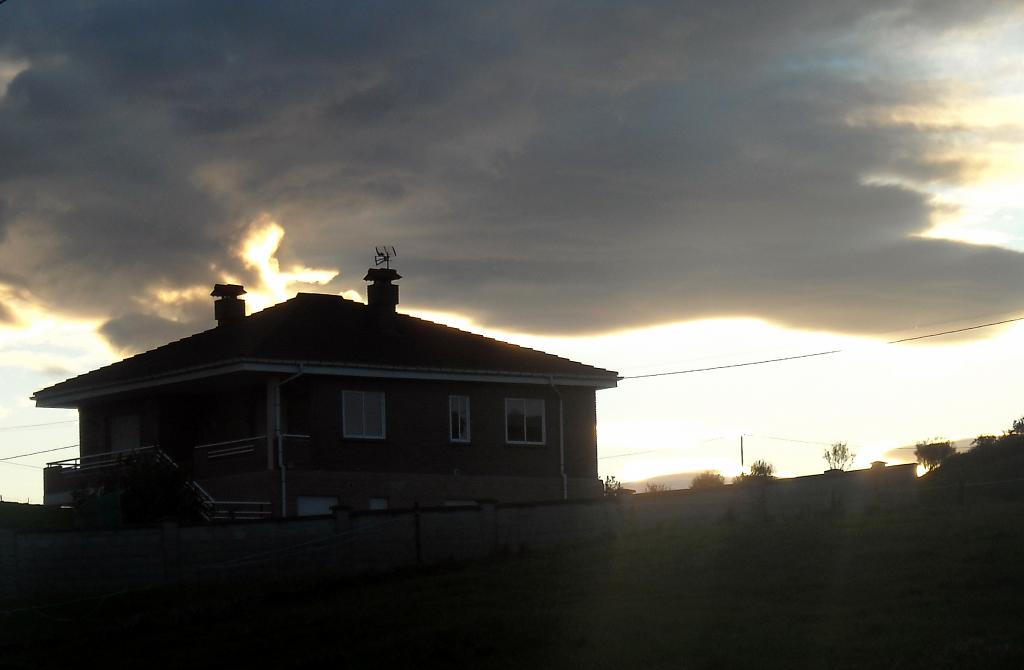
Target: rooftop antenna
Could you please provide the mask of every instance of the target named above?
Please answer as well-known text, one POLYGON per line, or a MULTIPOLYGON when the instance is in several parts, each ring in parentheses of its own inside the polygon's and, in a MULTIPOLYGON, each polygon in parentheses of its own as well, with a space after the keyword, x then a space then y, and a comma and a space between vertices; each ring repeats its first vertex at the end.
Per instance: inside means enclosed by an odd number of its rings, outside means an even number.
POLYGON ((398 255, 394 246, 388 246, 384 245, 375 247, 375 257, 374 262, 376 266, 384 265, 385 269, 390 269, 390 260, 398 255))

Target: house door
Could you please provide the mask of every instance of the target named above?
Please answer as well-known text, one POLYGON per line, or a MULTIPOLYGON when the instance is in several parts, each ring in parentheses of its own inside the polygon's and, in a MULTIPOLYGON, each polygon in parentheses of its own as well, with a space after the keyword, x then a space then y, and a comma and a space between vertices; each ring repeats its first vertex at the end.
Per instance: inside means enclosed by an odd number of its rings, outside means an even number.
POLYGON ((137 449, 141 446, 141 423, 139 414, 114 415, 111 422, 110 431, 110 450, 116 452, 137 449))

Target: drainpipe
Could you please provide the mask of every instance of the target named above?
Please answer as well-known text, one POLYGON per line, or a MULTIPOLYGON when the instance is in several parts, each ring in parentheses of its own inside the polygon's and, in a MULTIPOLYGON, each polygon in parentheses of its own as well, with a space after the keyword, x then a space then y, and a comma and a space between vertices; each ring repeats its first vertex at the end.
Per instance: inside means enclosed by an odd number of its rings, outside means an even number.
POLYGON ((287 517, 286 468, 283 450, 283 432, 281 426, 282 421, 281 398, 281 387, 290 382, 303 375, 303 366, 300 362, 298 366, 298 372, 288 377, 276 385, 275 392, 275 436, 277 447, 277 456, 280 475, 281 499, 281 518, 287 517))
POLYGON ((562 482, 562 500, 568 500, 568 490, 567 477, 565 469, 564 419, 564 404, 562 395, 555 383, 552 375, 549 379, 549 384, 558 397, 559 403, 559 444, 560 466, 560 474, 562 482))

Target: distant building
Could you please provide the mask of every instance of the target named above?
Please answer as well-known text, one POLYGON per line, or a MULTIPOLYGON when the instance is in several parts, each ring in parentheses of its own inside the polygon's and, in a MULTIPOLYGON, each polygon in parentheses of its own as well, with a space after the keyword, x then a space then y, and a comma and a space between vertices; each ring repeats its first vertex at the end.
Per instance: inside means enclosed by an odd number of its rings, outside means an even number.
POLYGON ((215 501, 278 516, 324 513, 337 504, 359 509, 454 504, 484 499, 514 502, 600 496, 602 487, 597 475, 595 391, 616 386, 617 373, 397 313, 399 274, 390 268, 370 269, 367 306, 335 295, 301 293, 287 301, 246 317, 242 286, 218 284, 213 290, 216 327, 35 392, 37 406, 79 409, 80 457, 48 465, 44 475, 46 504, 70 503, 73 490, 94 486, 95 474, 124 462, 124 456, 146 449, 174 461, 215 501))

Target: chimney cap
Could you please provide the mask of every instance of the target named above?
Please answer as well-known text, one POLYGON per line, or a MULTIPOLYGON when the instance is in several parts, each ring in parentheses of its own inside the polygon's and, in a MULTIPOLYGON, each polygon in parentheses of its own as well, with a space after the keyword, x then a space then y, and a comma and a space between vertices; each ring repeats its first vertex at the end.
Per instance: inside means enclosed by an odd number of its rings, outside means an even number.
POLYGON ((241 285, 216 283, 210 295, 219 298, 235 298, 246 293, 245 288, 241 285))
POLYGON ((372 281, 376 282, 381 281, 393 281, 401 279, 401 277, 396 270, 388 268, 369 268, 363 281, 372 281))

